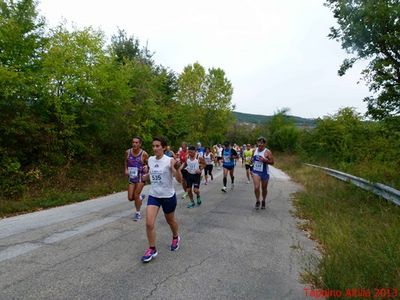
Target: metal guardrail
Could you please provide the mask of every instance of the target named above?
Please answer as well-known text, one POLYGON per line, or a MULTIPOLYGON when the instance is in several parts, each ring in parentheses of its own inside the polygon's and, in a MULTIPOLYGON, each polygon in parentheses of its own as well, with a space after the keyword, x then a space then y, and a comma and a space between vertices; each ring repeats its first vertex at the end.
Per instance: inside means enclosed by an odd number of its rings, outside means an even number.
POLYGON ((359 187, 366 190, 371 191, 377 195, 382 197, 390 201, 399 206, 400 206, 400 191, 393 188, 389 186, 384 185, 380 183, 374 183, 362 178, 357 177, 350 174, 348 174, 332 169, 306 163, 306 165, 324 170, 328 174, 341 180, 348 182, 350 182, 359 187))

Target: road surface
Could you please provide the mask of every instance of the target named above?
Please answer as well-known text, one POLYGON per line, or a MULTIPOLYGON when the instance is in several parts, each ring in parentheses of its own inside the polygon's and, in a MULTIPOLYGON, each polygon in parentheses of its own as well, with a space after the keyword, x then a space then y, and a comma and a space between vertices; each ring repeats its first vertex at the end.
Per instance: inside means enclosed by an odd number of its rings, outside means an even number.
POLYGON ((177 184, 178 204, 176 215, 180 225, 181 247, 177 252, 170 252, 171 233, 161 212, 156 223, 158 256, 148 264, 141 263, 140 259, 147 247, 144 219, 139 222, 132 221, 133 203, 128 203, 126 191, 79 203, 0 220, 0 299, 306 299, 303 284, 299 283, 299 275, 315 252, 313 243, 296 226, 297 221, 292 215, 291 194, 300 188, 286 174, 272 167, 266 210, 256 210, 252 184, 247 184, 244 167, 238 166, 235 171, 235 187, 231 190, 228 182, 228 193, 221 193, 222 175, 220 170, 215 170, 215 179, 207 185, 201 185, 203 204, 192 209, 186 209, 187 202, 181 199, 182 191, 177 184))

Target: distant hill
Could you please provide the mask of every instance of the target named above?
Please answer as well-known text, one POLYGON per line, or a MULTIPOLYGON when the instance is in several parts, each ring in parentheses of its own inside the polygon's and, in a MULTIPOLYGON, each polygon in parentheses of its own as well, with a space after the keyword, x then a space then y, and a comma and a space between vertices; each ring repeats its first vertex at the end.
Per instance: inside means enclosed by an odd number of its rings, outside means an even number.
MULTIPOLYGON (((239 123, 240 122, 258 124, 262 124, 267 122, 271 120, 273 116, 269 116, 252 114, 237 112, 233 112, 233 113, 239 123)), ((316 119, 302 118, 303 117, 291 116, 289 114, 288 118, 293 120, 296 126, 301 127, 314 127, 315 125, 316 119)))

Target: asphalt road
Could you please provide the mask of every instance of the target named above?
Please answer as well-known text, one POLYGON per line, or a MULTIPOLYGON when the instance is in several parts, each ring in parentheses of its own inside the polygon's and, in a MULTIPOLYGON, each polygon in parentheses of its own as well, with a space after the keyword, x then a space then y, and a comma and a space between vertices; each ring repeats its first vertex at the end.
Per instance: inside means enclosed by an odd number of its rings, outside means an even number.
POLYGON ((290 194, 301 188, 282 172, 273 168, 269 188, 266 210, 254 210, 253 184, 247 184, 244 168, 238 166, 235 171, 236 178, 235 187, 226 193, 221 192, 222 178, 220 170, 215 170, 215 179, 207 185, 201 185, 203 204, 192 209, 186 208, 187 202, 181 199, 182 191, 177 184, 178 204, 176 215, 180 225, 181 247, 177 252, 170 252, 171 233, 161 212, 156 223, 158 256, 148 264, 141 263, 140 259, 147 247, 144 220, 137 222, 132 221, 133 204, 128 202, 126 192, 119 193, 80 203, 0 220, 0 299, 306 299, 304 285, 299 283, 299 275, 315 254, 313 243, 296 226, 296 220, 292 215, 290 194))

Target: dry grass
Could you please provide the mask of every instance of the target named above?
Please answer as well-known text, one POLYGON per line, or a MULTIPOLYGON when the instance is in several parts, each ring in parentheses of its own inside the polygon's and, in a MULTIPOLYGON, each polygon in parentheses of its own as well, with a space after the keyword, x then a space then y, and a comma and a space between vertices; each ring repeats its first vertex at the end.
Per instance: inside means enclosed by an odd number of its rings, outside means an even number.
POLYGON ((104 163, 96 165, 78 165, 61 169, 56 173, 57 175, 42 179, 41 181, 28 187, 23 196, 17 199, 0 199, 0 217, 6 217, 53 207, 81 201, 125 190, 127 186, 121 163, 114 163, 110 162, 109 164, 104 163))
POLYGON ((400 208, 372 194, 354 186, 331 177, 319 170, 303 165, 296 156, 283 155, 275 153, 277 167, 283 169, 296 181, 302 184, 305 189, 295 195, 296 216, 309 221, 303 223, 303 228, 310 232, 312 238, 319 242, 323 256, 317 272, 309 271, 305 272, 308 282, 319 288, 329 289, 364 288, 400 288, 400 208))

